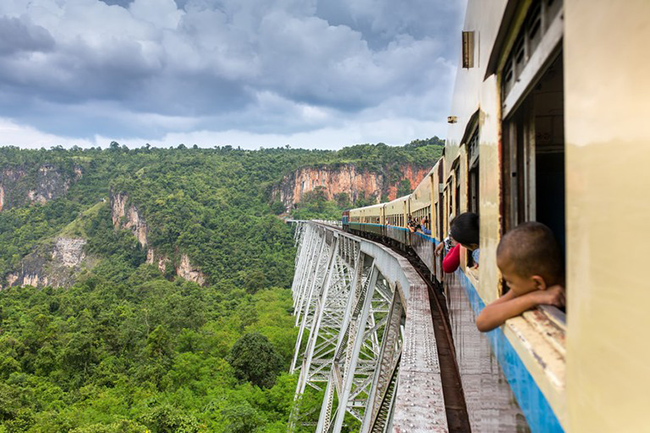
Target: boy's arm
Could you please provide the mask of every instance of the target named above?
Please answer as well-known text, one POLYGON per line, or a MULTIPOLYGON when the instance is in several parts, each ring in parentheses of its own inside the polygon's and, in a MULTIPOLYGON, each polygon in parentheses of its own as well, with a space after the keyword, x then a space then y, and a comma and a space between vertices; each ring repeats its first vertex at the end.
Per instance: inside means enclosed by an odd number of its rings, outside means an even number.
POLYGON ((490 331, 503 324, 507 320, 520 314, 540 304, 547 304, 559 306, 564 306, 564 289, 560 286, 553 286, 545 290, 537 290, 518 297, 517 298, 511 290, 506 294, 485 307, 476 319, 476 324, 479 331, 484 332, 490 331))

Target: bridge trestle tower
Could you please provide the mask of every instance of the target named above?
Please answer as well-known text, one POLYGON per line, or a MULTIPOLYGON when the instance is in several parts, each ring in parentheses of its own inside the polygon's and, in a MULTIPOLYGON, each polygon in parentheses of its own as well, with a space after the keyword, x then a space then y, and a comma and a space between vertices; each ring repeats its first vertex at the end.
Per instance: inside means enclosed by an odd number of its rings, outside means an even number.
MULTIPOLYGON (((436 346, 426 284, 406 260, 383 246, 349 234, 324 224, 300 221, 295 223, 297 248, 295 278, 292 286, 296 324, 299 328, 291 372, 299 375, 296 391, 297 401, 309 387, 324 394, 315 432, 339 432, 352 416, 361 424, 360 432, 447 432, 447 426, 436 346)), ((305 418, 296 405, 290 422, 292 431, 305 418)))

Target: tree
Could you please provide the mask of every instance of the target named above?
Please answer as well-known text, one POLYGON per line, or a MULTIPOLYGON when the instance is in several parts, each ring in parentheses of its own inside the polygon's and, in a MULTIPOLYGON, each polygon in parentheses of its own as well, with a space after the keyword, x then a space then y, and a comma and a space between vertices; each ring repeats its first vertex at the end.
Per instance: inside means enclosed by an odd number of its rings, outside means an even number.
POLYGON ((262 420, 257 411, 247 402, 245 401, 239 404, 231 405, 221 410, 221 415, 228 420, 228 424, 226 428, 226 432, 231 433, 248 433, 256 431, 262 424, 262 420))
POLYGON ((258 333, 249 333, 241 337, 233 346, 227 360, 235 370, 235 374, 239 380, 248 381, 255 385, 264 388, 269 388, 274 385, 276 376, 280 371, 282 363, 282 358, 277 352, 273 346, 266 337, 258 333))
POLYGON ((397 195, 399 197, 410 194, 412 191, 410 180, 405 178, 400 181, 398 186, 397 195))
POLYGON ((165 404, 154 408, 146 414, 140 417, 139 422, 150 427, 153 433, 194 433, 199 431, 199 424, 194 416, 185 414, 179 409, 169 404, 165 404))

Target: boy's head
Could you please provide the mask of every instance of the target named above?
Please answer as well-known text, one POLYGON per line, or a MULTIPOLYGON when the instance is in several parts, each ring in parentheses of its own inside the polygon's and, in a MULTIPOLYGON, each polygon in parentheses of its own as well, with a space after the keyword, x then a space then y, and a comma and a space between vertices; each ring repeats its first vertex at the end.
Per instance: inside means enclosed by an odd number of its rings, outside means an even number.
POLYGON ((527 222, 518 226, 504 235, 497 248, 497 265, 510 289, 518 296, 525 294, 534 290, 543 290, 550 286, 561 283, 563 272, 563 263, 560 248, 550 229, 543 224, 536 222, 527 222))
POLYGON ((453 239, 471 251, 479 247, 479 218, 477 214, 469 212, 465 212, 454 218, 451 222, 450 234, 453 239))

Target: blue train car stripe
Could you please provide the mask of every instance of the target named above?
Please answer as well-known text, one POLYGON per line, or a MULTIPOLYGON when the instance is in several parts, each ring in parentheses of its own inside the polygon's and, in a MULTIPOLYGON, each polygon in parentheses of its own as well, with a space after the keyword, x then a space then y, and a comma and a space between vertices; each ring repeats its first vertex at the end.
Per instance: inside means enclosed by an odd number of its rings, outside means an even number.
MULTIPOLYGON (((379 224, 373 223, 354 223, 356 224, 369 226, 380 227, 390 227, 390 228, 402 231, 409 231, 407 228, 395 226, 387 226, 379 224)), ((441 242, 436 239, 423 233, 419 232, 414 232, 414 233, 422 238, 431 242, 435 245, 439 244, 441 242)))
MULTIPOLYGON (((565 432, 544 395, 510 343, 500 327, 486 334, 491 344, 493 354, 497 359, 502 370, 532 431, 541 433, 554 432, 565 432)), ((460 269, 456 271, 461 285, 466 293, 474 313, 478 315, 485 306, 477 291, 464 273, 460 269)))
POLYGON ((432 243, 437 246, 440 242, 437 239, 423 233, 419 232, 415 232, 416 235, 432 243))

